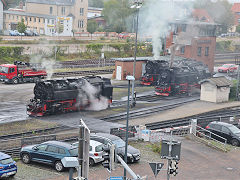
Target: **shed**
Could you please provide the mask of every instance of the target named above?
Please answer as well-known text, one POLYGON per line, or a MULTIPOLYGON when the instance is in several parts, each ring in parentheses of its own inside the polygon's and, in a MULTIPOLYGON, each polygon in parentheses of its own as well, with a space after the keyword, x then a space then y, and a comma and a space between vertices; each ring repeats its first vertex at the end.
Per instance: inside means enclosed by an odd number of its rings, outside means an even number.
MULTIPOLYGON (((128 58, 113 58, 113 59, 115 62, 115 69, 116 77, 114 77, 118 80, 126 80, 126 76, 129 75, 133 75, 134 58, 132 57, 128 58)), ((135 78, 136 79, 140 79, 140 78, 145 72, 145 66, 147 61, 153 57, 137 57, 136 60, 135 78)))
POLYGON ((228 78, 221 76, 223 77, 215 77, 208 79, 203 80, 200 82, 201 86, 201 93, 200 100, 204 101, 215 102, 215 103, 226 102, 229 100, 230 86, 232 85, 231 81, 227 79, 228 78))

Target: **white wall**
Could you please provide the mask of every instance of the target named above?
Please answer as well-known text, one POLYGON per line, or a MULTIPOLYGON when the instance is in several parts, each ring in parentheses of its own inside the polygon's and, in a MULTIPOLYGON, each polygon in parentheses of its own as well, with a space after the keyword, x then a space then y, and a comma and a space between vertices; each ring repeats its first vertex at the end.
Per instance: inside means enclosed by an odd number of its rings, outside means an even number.
POLYGON ((3 30, 3 4, 1 0, 0 1, 0 31, 3 30))
POLYGON ((217 87, 211 84, 206 82, 206 83, 201 84, 201 91, 200 100, 204 101, 213 102, 217 102, 217 87))

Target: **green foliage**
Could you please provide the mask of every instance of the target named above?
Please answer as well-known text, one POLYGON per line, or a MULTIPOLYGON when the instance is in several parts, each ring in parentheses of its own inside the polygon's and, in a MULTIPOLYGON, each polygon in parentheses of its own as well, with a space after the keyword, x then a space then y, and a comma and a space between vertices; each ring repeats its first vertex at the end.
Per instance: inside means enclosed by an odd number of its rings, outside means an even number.
POLYGON ((129 7, 129 3, 128 0, 109 0, 104 2, 104 8, 102 13, 107 23, 107 30, 110 31, 114 31, 118 33, 119 33, 123 32, 127 30, 127 24, 129 24, 133 22, 131 19, 128 23, 127 21, 131 16, 134 12, 134 10, 129 7))
POLYGON ((161 152, 161 143, 154 143, 156 144, 152 144, 151 149, 152 147, 153 152, 158 153, 160 154, 161 152))
POLYGON ((216 43, 216 51, 221 52, 226 52, 231 51, 231 45, 232 41, 220 41, 216 43))
POLYGON ((89 7, 92 7, 103 8, 104 4, 104 0, 89 0, 89 7))
POLYGON ((91 34, 91 38, 92 40, 92 35, 95 31, 96 33, 96 31, 98 27, 97 23, 95 23, 97 22, 93 20, 89 20, 87 24, 87 31, 91 34))
POLYGON ((90 50, 94 51, 95 53, 100 54, 101 51, 103 47, 103 44, 88 44, 86 47, 88 52, 90 52, 90 50))
POLYGON ((17 27, 18 32, 20 33, 24 33, 26 29, 26 25, 24 23, 24 19, 21 19, 21 22, 18 22, 17 27))
POLYGON ((240 26, 239 24, 236 28, 236 32, 240 33, 240 26))
POLYGON ((230 89, 229 99, 232 100, 236 100, 236 94, 237 84, 237 80, 234 80, 232 81, 233 85, 230 89))
POLYGON ((24 47, 6 47, 2 46, 1 48, 0 46, 0 62, 3 63, 11 63, 15 60, 17 59, 19 60, 24 57, 21 56, 24 49, 24 47))

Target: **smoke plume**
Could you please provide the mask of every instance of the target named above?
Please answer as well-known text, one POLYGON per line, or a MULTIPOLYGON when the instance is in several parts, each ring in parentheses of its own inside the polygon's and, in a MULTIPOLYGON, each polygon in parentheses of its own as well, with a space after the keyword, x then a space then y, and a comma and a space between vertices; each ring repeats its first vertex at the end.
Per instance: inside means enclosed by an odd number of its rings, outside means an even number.
POLYGON ((170 30, 170 28, 169 24, 172 20, 172 22, 177 19, 179 20, 184 18, 188 12, 188 10, 190 10, 192 5, 189 5, 183 2, 181 3, 177 3, 179 4, 174 6, 173 1, 153 0, 149 0, 151 1, 146 1, 144 5, 140 10, 139 21, 139 30, 141 35, 144 36, 151 36, 152 38, 152 43, 153 49, 154 59, 158 59, 162 50, 162 44, 165 42, 162 42, 162 38, 164 38, 169 34, 170 30))
POLYGON ((87 81, 85 80, 84 84, 79 91, 78 99, 79 103, 78 105, 83 106, 83 107, 87 105, 90 101, 90 106, 86 108, 86 110, 101 111, 99 110, 107 109, 108 105, 108 100, 107 98, 100 95, 99 94, 100 89, 99 89, 92 85, 87 81))

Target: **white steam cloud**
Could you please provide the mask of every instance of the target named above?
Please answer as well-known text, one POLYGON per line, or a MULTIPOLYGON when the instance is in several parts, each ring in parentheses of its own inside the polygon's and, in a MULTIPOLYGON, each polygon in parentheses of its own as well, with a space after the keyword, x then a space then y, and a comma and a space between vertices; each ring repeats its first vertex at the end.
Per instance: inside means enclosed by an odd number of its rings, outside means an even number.
POLYGON ((145 1, 145 2, 144 6, 140 9, 139 22, 139 30, 141 35, 144 36, 150 36, 152 37, 152 41, 153 49, 154 59, 158 59, 162 50, 162 46, 163 42, 162 42, 161 38, 165 38, 169 33, 170 32, 170 28, 169 23, 177 19, 179 20, 184 18, 186 16, 188 9, 192 9, 190 5, 186 5, 186 3, 182 3, 180 4, 174 5, 172 1, 152 0, 148 1, 145 1))
POLYGON ((79 104, 76 105, 83 106, 87 106, 90 101, 90 106, 87 107, 86 110, 101 111, 99 110, 107 109, 108 107, 108 100, 107 98, 100 95, 98 96, 100 89, 98 89, 94 86, 92 85, 87 81, 86 80, 84 84, 79 91, 78 100, 79 104))
POLYGON ((47 75, 47 80, 50 80, 51 79, 54 72, 54 65, 56 65, 56 61, 52 59, 43 58, 41 55, 38 55, 31 57, 30 62, 31 65, 37 64, 39 65, 33 68, 40 69, 44 69, 46 71, 47 75))

